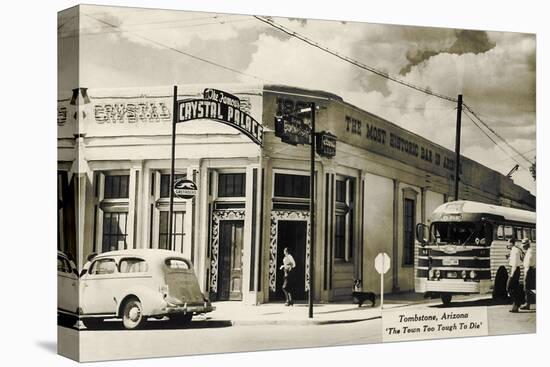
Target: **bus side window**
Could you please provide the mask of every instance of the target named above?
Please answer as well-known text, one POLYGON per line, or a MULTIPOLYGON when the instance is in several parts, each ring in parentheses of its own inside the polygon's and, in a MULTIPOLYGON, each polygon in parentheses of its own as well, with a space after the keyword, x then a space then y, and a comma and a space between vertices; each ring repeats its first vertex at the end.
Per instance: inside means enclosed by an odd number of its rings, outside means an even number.
POLYGON ((520 227, 513 227, 514 238, 517 240, 521 240, 522 238, 522 231, 520 227))
POLYGON ((504 230, 504 225, 498 225, 497 230, 497 237, 500 241, 501 240, 505 239, 504 230))
POLYGON ((504 233, 505 239, 509 239, 513 238, 513 228, 510 226, 505 226, 504 229, 504 233))
POLYGON ((524 228, 523 231, 523 238, 527 238, 531 240, 533 239, 531 239, 530 230, 528 228, 524 228))
POLYGON ((535 242, 536 242, 536 229, 531 229, 531 240, 535 242))

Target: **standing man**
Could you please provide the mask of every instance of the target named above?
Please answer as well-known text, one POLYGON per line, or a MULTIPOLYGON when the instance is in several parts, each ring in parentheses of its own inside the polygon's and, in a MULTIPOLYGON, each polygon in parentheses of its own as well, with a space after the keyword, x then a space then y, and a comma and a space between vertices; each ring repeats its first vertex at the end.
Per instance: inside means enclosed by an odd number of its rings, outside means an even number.
POLYGON ((292 306, 293 304, 292 293, 294 285, 293 278, 294 270, 293 270, 296 266, 295 260, 289 252, 287 247, 284 247, 284 254, 283 263, 280 268, 280 269, 284 271, 284 279, 282 289, 285 295, 285 306, 292 306))
POLYGON ((525 304, 519 309, 525 310, 529 310, 532 302, 533 304, 535 293, 532 291, 536 289, 536 280, 535 276, 536 272, 535 267, 535 257, 529 239, 525 238, 522 241, 522 246, 525 253, 523 262, 525 295, 525 304))
POLYGON ((519 306, 523 303, 524 298, 521 294, 519 279, 520 279, 520 270, 522 250, 515 245, 515 240, 510 238, 508 247, 510 248, 509 260, 510 270, 510 275, 508 279, 507 286, 507 290, 513 301, 513 306, 510 312, 517 313, 519 309, 519 306))

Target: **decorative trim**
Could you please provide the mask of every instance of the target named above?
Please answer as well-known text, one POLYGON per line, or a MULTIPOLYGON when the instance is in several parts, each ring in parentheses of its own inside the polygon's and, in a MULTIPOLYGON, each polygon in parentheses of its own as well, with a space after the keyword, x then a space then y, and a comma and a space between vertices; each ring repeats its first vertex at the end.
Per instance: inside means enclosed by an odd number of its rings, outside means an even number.
POLYGON ((212 213, 212 230, 210 272, 210 292, 217 292, 218 268, 219 242, 219 226, 221 220, 244 220, 245 216, 245 210, 239 209, 232 209, 228 210, 214 210, 212 213))
POLYGON ((309 292, 309 267, 310 245, 310 215, 309 211, 299 210, 271 210, 270 230, 269 259, 269 287, 272 292, 276 292, 277 261, 277 242, 278 220, 286 220, 307 221, 306 238, 306 248, 305 271, 305 290, 309 292))

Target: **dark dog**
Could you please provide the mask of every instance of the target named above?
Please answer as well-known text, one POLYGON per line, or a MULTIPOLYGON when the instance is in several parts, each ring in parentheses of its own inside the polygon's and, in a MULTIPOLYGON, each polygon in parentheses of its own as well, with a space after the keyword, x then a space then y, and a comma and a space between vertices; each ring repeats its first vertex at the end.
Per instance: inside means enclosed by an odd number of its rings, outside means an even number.
POLYGON ((369 301, 372 303, 372 307, 376 306, 375 305, 375 294, 372 292, 363 292, 362 287, 362 283, 360 279, 355 279, 353 284, 352 293, 352 297, 357 301, 358 305, 358 307, 361 307, 365 301, 369 301))

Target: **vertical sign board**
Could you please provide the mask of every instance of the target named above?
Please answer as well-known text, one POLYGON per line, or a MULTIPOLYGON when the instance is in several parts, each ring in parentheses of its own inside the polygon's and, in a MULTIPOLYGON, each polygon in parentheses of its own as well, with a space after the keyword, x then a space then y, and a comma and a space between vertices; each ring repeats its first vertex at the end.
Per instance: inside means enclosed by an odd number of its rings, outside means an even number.
POLYGON ((391 259, 387 253, 380 253, 376 256, 375 261, 375 268, 376 270, 381 276, 380 294, 381 300, 380 304, 381 310, 383 309, 384 289, 384 275, 390 268, 390 263, 391 259))

